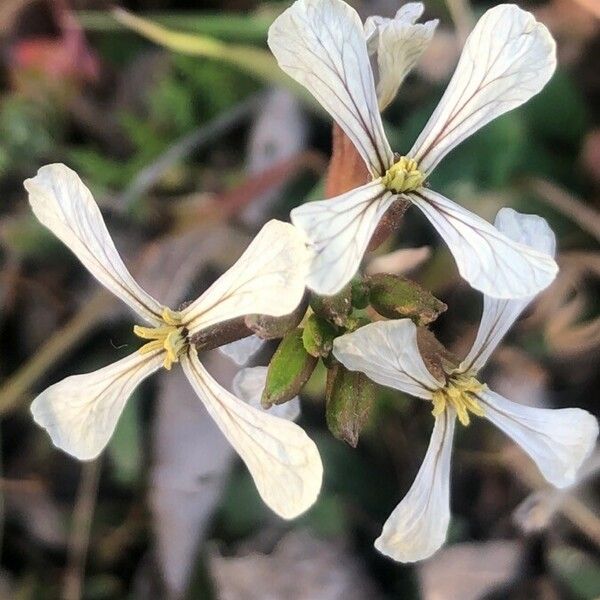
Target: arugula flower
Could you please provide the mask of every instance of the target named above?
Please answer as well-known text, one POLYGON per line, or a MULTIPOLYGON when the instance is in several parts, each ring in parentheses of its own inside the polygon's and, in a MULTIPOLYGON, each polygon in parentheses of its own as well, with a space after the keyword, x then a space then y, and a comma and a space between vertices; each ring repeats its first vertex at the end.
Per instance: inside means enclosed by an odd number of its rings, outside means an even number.
POLYGON ((92 195, 74 171, 61 164, 43 166, 35 177, 24 182, 32 209, 39 221, 69 247, 96 279, 133 309, 146 324, 134 326, 134 333, 146 343, 129 356, 94 372, 71 376, 49 387, 34 400, 31 409, 35 421, 46 430, 57 447, 82 460, 94 459, 108 443, 127 399, 142 380, 163 367, 169 371, 175 363, 180 363, 191 385, 221 430, 246 464, 265 503, 283 518, 293 518, 313 504, 321 486, 322 466, 318 450, 302 429, 293 423, 253 407, 228 392, 213 379, 199 360, 192 337, 206 328, 246 314, 286 315, 296 308, 304 293, 307 264, 304 241, 292 225, 273 220, 266 224, 236 263, 197 299, 179 312, 163 306, 136 283, 119 256, 92 195))
MULTIPOLYGON (((429 557, 444 543, 450 517, 449 484, 452 444, 456 418, 466 427, 474 415, 487 419, 515 441, 534 461, 542 474, 552 485, 561 488, 574 483, 578 469, 593 449, 598 435, 598 423, 590 413, 580 409, 544 409, 517 404, 499 395, 477 380, 477 375, 508 330, 533 297, 511 300, 484 297, 483 313, 476 339, 469 353, 458 367, 447 366, 445 380, 440 381, 429 372, 418 349, 415 325, 408 319, 373 323, 335 340, 333 354, 349 369, 363 372, 375 382, 432 402, 435 422, 430 442, 421 467, 411 488, 384 525, 382 533, 375 543, 378 550, 398 561, 411 562, 429 557)), ((501 209, 494 224, 508 238, 550 255, 554 255, 555 237, 543 218, 532 215, 522 215, 510 209, 501 209)))
POLYGON ((371 182, 331 199, 307 203, 291 211, 292 222, 303 231, 314 254, 307 285, 319 294, 336 294, 356 272, 371 237, 384 214, 396 200, 406 201, 420 209, 447 243, 462 277, 478 290, 498 298, 528 297, 549 285, 557 274, 557 265, 551 256, 513 241, 484 220, 428 187, 425 182, 438 163, 458 144, 498 116, 526 102, 543 88, 555 70, 555 42, 547 29, 530 14, 513 5, 499 5, 484 14, 468 38, 457 67, 441 101, 411 149, 402 156, 392 153, 383 128, 380 113, 415 62, 433 32, 434 24, 414 25, 419 5, 407 5, 392 23, 378 18, 366 22, 367 39, 357 12, 341 0, 298 0, 271 25, 268 43, 281 68, 313 94, 349 137, 369 169, 371 182), (378 98, 369 54, 376 42, 379 69, 378 98), (395 81, 390 79, 395 64, 395 81))

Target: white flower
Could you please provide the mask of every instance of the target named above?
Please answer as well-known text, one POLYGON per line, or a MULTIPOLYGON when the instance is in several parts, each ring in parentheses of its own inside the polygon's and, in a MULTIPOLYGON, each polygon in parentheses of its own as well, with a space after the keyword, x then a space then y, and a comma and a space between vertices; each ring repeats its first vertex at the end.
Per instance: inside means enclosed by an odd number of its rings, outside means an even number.
MULTIPOLYGON (((408 562, 427 558, 444 543, 450 515, 449 496, 449 476, 452 442, 456 415, 465 426, 470 422, 470 413, 486 418, 514 440, 534 461, 545 479, 558 488, 573 484, 580 466, 593 449, 598 433, 598 423, 592 415, 581 409, 542 409, 516 404, 490 390, 475 378, 504 335, 531 299, 501 300, 485 296, 483 314, 476 340, 466 359, 455 369, 448 369, 445 381, 438 381, 426 368, 418 349, 415 325, 409 320, 375 322, 335 340, 333 353, 348 369, 361 371, 376 382, 432 402, 435 421, 432 437, 423 463, 410 490, 388 519, 375 545, 383 553, 399 561, 408 562)), ((553 233, 542 218, 517 213, 511 209, 502 209, 496 219, 496 227, 511 239, 532 246, 538 250, 553 254, 555 241, 553 233)))
MULTIPOLYGON (((550 256, 519 244, 498 232, 491 224, 427 187, 424 183, 439 161, 463 140, 500 115, 524 103, 543 88, 555 69, 555 43, 548 31, 528 13, 513 5, 499 5, 484 14, 467 40, 455 72, 440 103, 411 149, 402 157, 393 154, 383 129, 364 30, 356 11, 341 0, 298 0, 275 21, 269 30, 269 45, 283 70, 307 88, 341 126, 367 165, 372 181, 359 188, 328 200, 308 203, 292 211, 292 222, 304 231, 314 254, 308 285, 319 294, 335 294, 354 276, 377 224, 394 201, 401 198, 419 208, 431 222, 453 253, 461 276, 479 291, 500 298, 526 297, 537 293, 554 279, 558 266, 550 256)), ((394 24, 375 19, 366 24, 370 45, 378 42, 380 104, 384 105, 410 67, 433 31, 434 23, 425 23, 417 36, 411 20, 418 5, 410 5, 406 15, 394 24), (398 81, 391 83, 392 63, 398 66, 398 81)))
POLYGON ((364 31, 369 56, 377 55, 378 81, 376 87, 379 108, 382 112, 394 99, 401 84, 417 62, 429 43, 438 24, 438 20, 432 20, 422 24, 416 22, 421 16, 424 10, 423 4, 419 2, 412 2, 404 5, 399 9, 393 19, 376 16, 368 17, 364 25, 364 31))
POLYGON ((237 262, 194 302, 179 312, 161 305, 136 283, 119 256, 92 195, 74 171, 61 164, 43 166, 35 177, 24 182, 31 206, 37 218, 66 244, 97 279, 132 308, 149 326, 134 326, 134 333, 148 342, 128 357, 91 373, 71 376, 49 387, 36 398, 31 407, 35 421, 47 430, 55 446, 82 460, 94 459, 108 443, 127 399, 141 381, 162 367, 169 369, 179 361, 192 386, 221 430, 246 464, 265 503, 283 518, 292 518, 303 512, 315 501, 321 485, 322 465, 316 446, 297 425, 250 406, 221 387, 204 368, 190 339, 205 328, 245 314, 286 315, 295 308, 303 297, 306 273, 304 242, 292 225, 276 221, 267 223, 237 262))

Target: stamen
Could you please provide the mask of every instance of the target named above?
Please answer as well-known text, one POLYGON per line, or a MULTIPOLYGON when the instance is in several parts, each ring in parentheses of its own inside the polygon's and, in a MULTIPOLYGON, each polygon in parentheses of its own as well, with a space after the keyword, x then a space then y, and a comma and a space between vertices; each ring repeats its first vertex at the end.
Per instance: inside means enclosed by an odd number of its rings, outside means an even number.
POLYGON ((455 409, 458 419, 462 425, 467 426, 470 424, 470 413, 480 417, 484 415, 484 409, 480 404, 477 395, 487 387, 482 384, 474 377, 462 374, 450 375, 445 387, 434 392, 432 400, 433 404, 432 413, 434 417, 441 415, 450 406, 455 409))
POLYGON ((414 159, 404 156, 402 156, 395 164, 391 166, 383 177, 383 184, 391 191, 397 193, 402 193, 414 191, 421 187, 425 179, 423 172, 419 169, 418 164, 414 159))
POLYGON ((165 324, 158 327, 146 327, 134 325, 134 334, 143 339, 152 340, 142 346, 139 350, 140 354, 146 354, 161 349, 165 351, 165 355, 163 367, 169 371, 174 363, 178 362, 180 356, 188 346, 187 331, 181 324, 181 314, 177 312, 165 307, 162 312, 161 316, 165 324))

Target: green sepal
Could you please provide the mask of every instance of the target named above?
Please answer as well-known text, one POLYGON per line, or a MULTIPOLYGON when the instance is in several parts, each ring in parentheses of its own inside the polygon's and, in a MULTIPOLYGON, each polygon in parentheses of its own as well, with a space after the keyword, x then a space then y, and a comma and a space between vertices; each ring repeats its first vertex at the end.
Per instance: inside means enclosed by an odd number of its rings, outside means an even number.
POLYGON ((338 333, 337 329, 330 323, 324 319, 313 313, 308 318, 305 322, 303 332, 303 341, 304 347, 309 354, 315 357, 324 357, 329 355, 333 346, 333 341, 338 333))
POLYGON ((377 387, 367 376, 360 372, 347 370, 343 365, 337 364, 328 371, 326 394, 326 420, 329 429, 334 436, 353 447, 357 446, 361 431, 367 423, 375 400, 377 387))
POLYGON ((317 363, 317 358, 311 355, 305 350, 303 342, 303 328, 298 328, 285 335, 274 354, 268 368, 266 382, 261 401, 263 407, 268 408, 275 404, 282 404, 296 396, 310 377, 317 363))
POLYGON ((245 318, 245 325, 254 332, 254 334, 263 339, 274 339, 281 338, 294 329, 299 325, 306 312, 307 303, 304 299, 292 313, 280 317, 276 317, 265 315, 247 315, 245 318))
POLYGON ((409 318, 417 325, 421 326, 431 323, 443 312, 447 309, 447 305, 439 300, 428 291, 415 282, 400 276, 382 273, 371 276, 366 281, 369 288, 369 300, 371 305, 379 314, 390 319, 409 318))
POLYGON ((357 309, 364 309, 368 306, 369 302, 369 288, 367 284, 361 279, 357 279, 353 280, 351 284, 351 302, 353 307, 357 309))
POLYGON ((372 322, 370 318, 363 314, 359 311, 354 311, 348 318, 346 322, 346 332, 352 332, 372 322))

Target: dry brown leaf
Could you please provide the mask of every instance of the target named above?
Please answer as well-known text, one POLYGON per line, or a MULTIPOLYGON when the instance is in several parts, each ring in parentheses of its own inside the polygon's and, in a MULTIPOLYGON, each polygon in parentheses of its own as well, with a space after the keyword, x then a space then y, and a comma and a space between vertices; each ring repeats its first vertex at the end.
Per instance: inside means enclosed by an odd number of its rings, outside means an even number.
POLYGON ((220 600, 257 600, 274 599, 297 600, 376 600, 380 597, 358 560, 350 554, 341 542, 317 539, 305 531, 294 531, 287 534, 270 554, 253 553, 243 556, 225 557, 214 553, 210 561, 210 568, 220 600))
MULTIPOLYGON (((307 126, 306 117, 296 96, 289 91, 282 88, 274 88, 268 93, 264 102, 260 104, 258 114, 249 134, 247 149, 246 171, 250 175, 263 173, 272 167, 299 155, 306 148, 307 138, 307 126)), ((284 181, 254 199, 242 212, 242 220, 252 226, 260 226, 267 220, 273 205, 282 191, 284 181)))
MULTIPOLYGON (((157 402, 157 413, 155 417, 153 443, 154 458, 149 495, 156 541, 156 553, 166 587, 174 597, 181 597, 185 591, 194 563, 198 546, 204 538, 212 514, 220 499, 235 453, 193 391, 181 369, 177 369, 165 376, 161 376, 157 402)), ((207 365, 214 372, 217 366, 219 381, 231 380, 236 370, 220 355, 212 353, 207 365)))
POLYGON ((560 272, 556 280, 537 300, 528 321, 533 326, 543 326, 546 343, 555 357, 565 361, 587 357, 593 361, 595 354, 600 346, 600 317, 583 320, 592 300, 592 292, 586 285, 586 280, 600 278, 600 253, 575 251, 559 255, 560 272))
POLYGON ((481 543, 463 543, 444 548, 430 559, 418 565, 418 574, 423 600, 478 600, 515 577, 519 568, 522 552, 520 544, 512 541, 492 541, 481 543))
POLYGON ((325 187, 325 197, 330 198, 342 194, 355 188, 364 185, 369 180, 369 176, 367 168, 362 158, 351 141, 335 121, 334 121, 332 131, 332 154, 328 169, 325 187))

